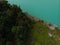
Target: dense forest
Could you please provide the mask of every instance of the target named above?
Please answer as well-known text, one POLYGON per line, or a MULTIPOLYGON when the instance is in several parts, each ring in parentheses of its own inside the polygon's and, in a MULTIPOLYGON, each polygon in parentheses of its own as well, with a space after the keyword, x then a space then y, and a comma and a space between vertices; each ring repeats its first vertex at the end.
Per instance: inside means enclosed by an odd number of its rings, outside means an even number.
POLYGON ((19 45, 17 44, 22 45, 32 45, 30 44, 31 38, 29 37, 32 37, 32 32, 31 34, 32 30, 30 30, 34 27, 33 26, 34 21, 33 21, 26 16, 25 15, 22 11, 21 8, 16 5, 11 5, 7 2, 9 1, 1 1, 0 4, 0 45, 19 45))
POLYGON ((33 17, 27 13, 23 12, 21 8, 19 8, 21 7, 13 4, 14 5, 12 5, 7 2, 9 1, 7 1, 3 0, 5 1, 0 1, 0 45, 60 45, 60 28, 54 24, 53 25, 49 22, 50 23, 45 22, 42 20, 35 17, 33 17))

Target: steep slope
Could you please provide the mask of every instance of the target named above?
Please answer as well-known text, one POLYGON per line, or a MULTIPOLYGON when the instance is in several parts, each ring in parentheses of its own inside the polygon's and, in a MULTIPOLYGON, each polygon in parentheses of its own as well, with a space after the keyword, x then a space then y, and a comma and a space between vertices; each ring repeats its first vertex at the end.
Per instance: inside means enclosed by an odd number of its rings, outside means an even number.
POLYGON ((60 45, 60 30, 57 26, 53 25, 52 25, 49 23, 44 22, 44 21, 31 16, 27 13, 22 12, 21 8, 16 5, 11 5, 6 1, 1 1, 0 4, 0 45, 60 45))
POLYGON ((26 45, 30 44, 30 41, 31 39, 30 38, 32 33, 30 32, 33 30, 30 30, 34 27, 33 26, 34 21, 33 21, 24 14, 20 8, 21 7, 17 7, 17 5, 11 5, 7 3, 9 2, 5 1, 1 1, 0 4, 0 43, 1 41, 0 45, 19 45, 17 44, 22 45, 26 45), (27 42, 28 42, 28 43, 27 44, 27 42), (30 40, 29 40, 29 39, 30 39, 30 40))
POLYGON ((39 20, 39 19, 35 17, 31 17, 28 13, 25 14, 29 16, 28 17, 35 21, 35 22, 33 30, 32 28, 33 32, 32 45, 60 45, 60 28, 59 28, 55 25, 53 25, 49 23, 42 21, 44 20, 39 20))

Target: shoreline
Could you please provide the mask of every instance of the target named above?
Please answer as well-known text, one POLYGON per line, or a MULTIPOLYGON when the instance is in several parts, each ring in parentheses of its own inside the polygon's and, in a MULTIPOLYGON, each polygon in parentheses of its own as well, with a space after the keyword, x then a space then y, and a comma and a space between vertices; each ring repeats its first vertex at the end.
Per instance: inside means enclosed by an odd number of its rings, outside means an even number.
POLYGON ((49 24, 53 27, 60 29, 60 27, 55 24, 53 24, 49 22, 47 22, 43 20, 36 17, 31 16, 28 12, 24 12, 25 15, 29 18, 36 22, 40 22, 38 21, 43 22, 47 25, 48 24, 49 26, 49 24))

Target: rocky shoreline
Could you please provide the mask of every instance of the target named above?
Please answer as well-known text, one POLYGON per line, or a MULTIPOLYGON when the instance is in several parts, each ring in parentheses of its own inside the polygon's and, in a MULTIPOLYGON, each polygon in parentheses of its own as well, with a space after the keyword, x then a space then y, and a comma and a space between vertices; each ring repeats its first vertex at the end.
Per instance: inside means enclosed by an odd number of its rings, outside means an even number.
POLYGON ((36 22, 41 22, 46 23, 46 25, 49 29, 53 30, 58 29, 60 30, 60 29, 57 25, 53 24, 52 24, 49 22, 44 22, 44 20, 41 20, 35 17, 32 17, 28 12, 24 12, 27 17, 36 22))

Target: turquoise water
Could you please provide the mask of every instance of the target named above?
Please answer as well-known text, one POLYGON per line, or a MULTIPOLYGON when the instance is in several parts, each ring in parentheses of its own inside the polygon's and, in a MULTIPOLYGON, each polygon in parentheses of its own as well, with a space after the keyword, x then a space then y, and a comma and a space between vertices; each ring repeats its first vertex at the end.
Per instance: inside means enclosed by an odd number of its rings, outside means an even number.
POLYGON ((44 20, 47 22, 51 22, 50 23, 58 25, 60 28, 60 17, 59 19, 60 15, 60 1, 59 3, 60 0, 8 0, 9 2, 9 3, 18 5, 19 6, 20 4, 20 8, 21 7, 23 11, 27 12, 33 16, 44 20))

